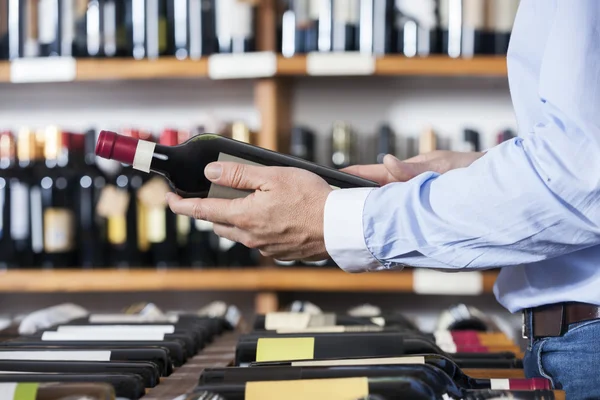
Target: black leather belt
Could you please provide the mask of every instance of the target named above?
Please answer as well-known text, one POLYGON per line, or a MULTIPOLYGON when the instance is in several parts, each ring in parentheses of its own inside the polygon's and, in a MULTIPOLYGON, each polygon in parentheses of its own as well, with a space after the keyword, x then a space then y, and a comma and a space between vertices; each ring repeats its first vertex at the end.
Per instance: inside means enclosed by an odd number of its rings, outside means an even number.
POLYGON ((560 336, 566 333, 570 324, 592 320, 600 319, 600 306, 584 303, 569 302, 542 306, 530 309, 524 310, 523 315, 524 319, 523 324, 523 338, 530 338, 553 337, 560 336))

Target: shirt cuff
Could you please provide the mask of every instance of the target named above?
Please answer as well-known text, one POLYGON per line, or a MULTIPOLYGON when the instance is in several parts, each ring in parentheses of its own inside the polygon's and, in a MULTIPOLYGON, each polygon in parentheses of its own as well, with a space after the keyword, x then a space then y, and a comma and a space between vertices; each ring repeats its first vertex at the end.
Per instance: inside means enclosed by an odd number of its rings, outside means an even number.
POLYGON ((326 201, 324 213, 324 237, 326 250, 338 266, 347 272, 362 272, 381 268, 382 264, 372 255, 367 246, 364 235, 363 226, 363 213, 365 202, 373 188, 358 188, 356 189, 341 189, 332 191, 326 201))

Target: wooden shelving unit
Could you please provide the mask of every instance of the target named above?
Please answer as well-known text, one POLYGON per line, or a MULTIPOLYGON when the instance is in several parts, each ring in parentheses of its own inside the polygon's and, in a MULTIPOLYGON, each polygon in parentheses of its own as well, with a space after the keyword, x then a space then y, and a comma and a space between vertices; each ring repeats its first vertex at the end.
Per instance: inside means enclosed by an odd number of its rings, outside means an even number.
MULTIPOLYGON (((274 292, 283 291, 370 292, 413 292, 413 275, 411 270, 356 274, 349 274, 336 269, 304 268, 241 268, 239 269, 209 269, 199 270, 181 269, 159 270, 147 269, 113 270, 16 270, 0 273, 0 292, 8 293, 13 292, 123 292, 193 290, 268 291, 274 292)), ((497 271, 487 271, 482 274, 484 293, 491 293, 497 275, 497 271)))

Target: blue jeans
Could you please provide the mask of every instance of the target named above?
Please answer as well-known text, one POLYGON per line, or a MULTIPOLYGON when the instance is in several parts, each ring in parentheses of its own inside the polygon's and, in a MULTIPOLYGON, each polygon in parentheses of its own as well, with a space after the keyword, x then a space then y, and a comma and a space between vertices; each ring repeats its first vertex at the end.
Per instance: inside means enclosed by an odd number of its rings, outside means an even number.
POLYGON ((530 340, 524 360, 525 373, 528 378, 543 377, 551 380, 555 390, 565 390, 567 400, 592 399, 596 400, 600 399, 600 320, 592 320, 569 325, 569 330, 561 337, 546 337, 539 339, 530 340))

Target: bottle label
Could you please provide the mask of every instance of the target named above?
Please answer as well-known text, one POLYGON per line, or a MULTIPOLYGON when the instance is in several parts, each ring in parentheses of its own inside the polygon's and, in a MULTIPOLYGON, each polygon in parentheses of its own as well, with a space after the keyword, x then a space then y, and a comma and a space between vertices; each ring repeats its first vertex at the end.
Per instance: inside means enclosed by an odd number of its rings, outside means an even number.
POLYGON ((509 33, 512 29, 519 4, 519 0, 491 0, 487 8, 487 23, 486 23, 488 30, 497 33, 509 33))
POLYGON ((141 171, 146 173, 150 173, 150 168, 156 144, 154 143, 142 140, 139 140, 136 149, 132 166, 133 168, 141 171))
POLYGON ((258 339, 256 354, 256 362, 278 361, 299 360, 314 359, 314 351, 315 337, 303 337, 301 338, 262 338, 258 339))
POLYGON ((418 364, 425 364, 425 357, 421 356, 409 356, 405 357, 374 358, 341 359, 321 360, 293 361, 290 366, 298 367, 327 366, 350 366, 373 365, 395 365, 418 364))
POLYGON ((485 4, 485 0, 463 0, 463 16, 464 26, 474 30, 480 30, 484 28, 485 24, 486 15, 485 4))
POLYGON ((188 241, 188 236, 191 230, 191 220, 189 217, 182 215, 176 215, 176 225, 178 242, 180 246, 185 245, 188 241))
POLYGON ((343 400, 364 398, 369 395, 368 379, 364 377, 356 378, 320 379, 286 381, 248 382, 245 389, 245 400, 266 400, 280 398, 284 398, 287 400, 302 400, 306 399, 317 400, 343 400))
POLYGON ((165 208, 167 204, 165 195, 170 191, 169 187, 164 178, 160 177, 153 177, 138 190, 137 197, 145 206, 150 207, 161 207, 165 208))
POLYGON ((10 182, 11 223, 11 237, 15 240, 25 240, 29 235, 30 230, 29 213, 29 195, 28 186, 18 181, 14 180, 10 182))
POLYGON ((143 252, 148 251, 150 244, 148 237, 148 230, 147 213, 146 208, 142 202, 138 200, 137 203, 137 227, 138 245, 138 249, 143 252))
POLYGON ((58 253, 71 251, 74 247, 74 237, 73 226, 74 222, 73 213, 71 210, 63 208, 49 208, 44 211, 44 248, 47 253, 58 253))
POLYGON ((130 195, 126 190, 120 189, 113 185, 106 185, 102 190, 96 206, 96 213, 100 216, 105 218, 116 217, 125 217, 130 201, 130 195))
POLYGON ((34 253, 42 253, 44 246, 44 240, 42 203, 41 190, 38 186, 32 188, 30 193, 31 213, 31 231, 32 249, 34 253))
POLYGON ((167 210, 163 207, 146 207, 146 214, 148 230, 147 236, 149 243, 163 243, 166 239, 166 214, 167 210))
POLYGON ((265 330, 291 329, 304 329, 308 328, 311 319, 311 315, 307 313, 279 312, 272 312, 265 315, 265 330))
POLYGON ((125 215, 119 216, 112 216, 107 219, 107 234, 109 243, 116 245, 120 245, 125 243, 127 239, 127 221, 125 215))
POLYGON ((117 45, 117 29, 116 10, 116 6, 114 1, 108 1, 104 3, 104 24, 103 28, 104 50, 105 55, 109 57, 116 55, 117 45))
POLYGON ((36 400, 39 383, 0 383, 0 398, 10 400, 36 400))

